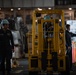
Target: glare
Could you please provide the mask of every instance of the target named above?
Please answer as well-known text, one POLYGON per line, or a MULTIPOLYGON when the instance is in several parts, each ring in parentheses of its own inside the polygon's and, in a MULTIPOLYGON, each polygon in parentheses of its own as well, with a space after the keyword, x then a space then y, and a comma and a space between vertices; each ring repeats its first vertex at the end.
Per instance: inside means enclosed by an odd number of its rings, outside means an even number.
POLYGON ((51 8, 49 8, 47 9, 51 10, 51 8))
POLYGON ((18 10, 21 10, 21 8, 18 8, 18 10))
POLYGON ((37 20, 34 21, 37 22, 37 20))
POLYGON ((14 9, 11 9, 12 12, 14 9))
POLYGON ((72 10, 72 8, 69 8, 69 10, 72 10))
POLYGON ((39 8, 37 9, 40 11, 43 9, 39 8))
POLYGON ((61 19, 59 19, 59 22, 61 22, 61 19))

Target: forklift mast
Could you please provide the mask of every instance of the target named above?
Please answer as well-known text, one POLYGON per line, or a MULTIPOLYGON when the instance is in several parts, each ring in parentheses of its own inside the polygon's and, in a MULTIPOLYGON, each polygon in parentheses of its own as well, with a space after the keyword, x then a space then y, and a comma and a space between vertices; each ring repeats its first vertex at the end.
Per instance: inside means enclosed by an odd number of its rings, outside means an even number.
POLYGON ((29 72, 40 72, 42 71, 47 72, 51 72, 51 73, 55 71, 56 72, 66 71, 66 53, 65 38, 65 25, 64 18, 64 14, 63 10, 34 10, 33 13, 32 18, 33 16, 32 32, 32 49, 33 50, 29 51, 29 72))

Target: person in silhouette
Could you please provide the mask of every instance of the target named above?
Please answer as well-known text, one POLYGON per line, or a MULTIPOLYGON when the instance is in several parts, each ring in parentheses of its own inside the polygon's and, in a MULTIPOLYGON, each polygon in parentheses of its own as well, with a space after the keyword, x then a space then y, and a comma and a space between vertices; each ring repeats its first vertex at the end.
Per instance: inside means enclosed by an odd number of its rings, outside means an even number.
POLYGON ((11 62, 12 54, 12 50, 14 50, 14 46, 13 37, 10 29, 9 28, 9 23, 7 19, 3 19, 1 22, 2 28, 0 30, 0 55, 2 59, 1 60, 1 67, 2 75, 5 75, 5 71, 7 71, 7 75, 10 75, 11 67, 11 62), (6 61, 6 65, 5 63, 6 61))

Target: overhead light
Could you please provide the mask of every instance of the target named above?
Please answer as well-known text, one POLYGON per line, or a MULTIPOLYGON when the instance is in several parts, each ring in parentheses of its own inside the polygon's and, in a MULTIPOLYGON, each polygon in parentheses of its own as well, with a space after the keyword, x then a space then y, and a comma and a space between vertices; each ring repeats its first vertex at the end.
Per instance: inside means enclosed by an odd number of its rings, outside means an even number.
POLYGON ((51 10, 51 8, 49 8, 47 9, 51 10))
POLYGON ((69 10, 72 10, 72 8, 69 8, 69 10))
POLYGON ((11 9, 12 12, 14 9, 11 9))
POLYGON ((21 10, 21 8, 18 8, 18 10, 21 10))
POLYGON ((43 9, 39 8, 37 9, 40 11, 43 9))

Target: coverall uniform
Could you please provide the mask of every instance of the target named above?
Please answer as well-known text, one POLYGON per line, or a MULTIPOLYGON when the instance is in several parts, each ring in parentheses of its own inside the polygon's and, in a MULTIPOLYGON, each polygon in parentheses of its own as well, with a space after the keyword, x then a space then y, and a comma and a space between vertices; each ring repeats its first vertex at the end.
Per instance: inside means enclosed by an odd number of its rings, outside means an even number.
POLYGON ((0 29, 0 54, 2 58, 2 62, 1 62, 1 69, 3 73, 5 75, 4 73, 5 73, 5 69, 9 74, 11 70, 11 61, 10 60, 12 58, 12 49, 14 49, 14 42, 13 42, 13 37, 11 31, 8 28, 7 30, 4 30, 4 29, 0 29), (5 66, 5 62, 6 62, 6 66, 5 66), (6 67, 6 68, 5 68, 6 67))

